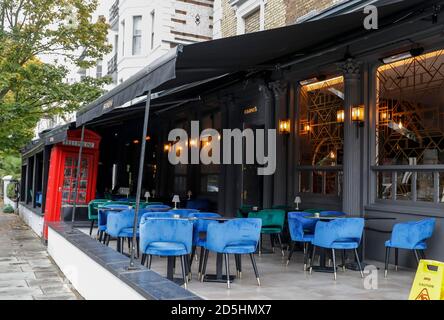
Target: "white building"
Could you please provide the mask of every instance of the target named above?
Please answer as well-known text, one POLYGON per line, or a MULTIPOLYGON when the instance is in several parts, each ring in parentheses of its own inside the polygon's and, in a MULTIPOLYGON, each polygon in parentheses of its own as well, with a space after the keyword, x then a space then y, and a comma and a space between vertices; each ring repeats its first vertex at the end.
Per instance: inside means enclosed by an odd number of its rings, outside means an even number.
MULTIPOLYGON (((105 16, 110 25, 108 41, 113 47, 112 52, 108 54, 94 67, 85 70, 68 66, 71 71, 66 80, 71 83, 79 81, 86 76, 97 78, 105 76, 111 76, 113 80, 112 85, 108 86, 107 90, 126 80, 138 71, 171 49, 179 44, 189 44, 213 39, 213 12, 214 0, 200 0, 196 1, 182 0, 100 0, 98 8, 92 17, 95 21, 101 16, 105 16)), ((54 119, 42 119, 36 129, 36 135, 43 130, 65 123, 65 121, 61 116, 54 119)), ((68 114, 65 118, 72 120, 72 116, 68 114)))

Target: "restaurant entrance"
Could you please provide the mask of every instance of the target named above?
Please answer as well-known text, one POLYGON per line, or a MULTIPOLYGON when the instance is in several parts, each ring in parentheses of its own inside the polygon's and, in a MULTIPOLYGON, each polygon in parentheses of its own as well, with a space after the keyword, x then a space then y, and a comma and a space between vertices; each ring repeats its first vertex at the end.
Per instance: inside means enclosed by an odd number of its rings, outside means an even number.
MULTIPOLYGON (((244 139, 243 144, 243 157, 244 159, 242 167, 242 187, 241 202, 242 206, 256 206, 262 208, 263 206, 263 176, 258 175, 258 170, 259 166, 255 160, 255 164, 246 164, 245 158, 247 150, 246 143, 252 143, 244 139)), ((258 125, 244 124, 244 129, 252 129, 254 132, 258 129, 264 129, 264 125, 258 125)), ((256 142, 254 139, 254 146, 256 146, 256 142)), ((256 139, 256 136, 253 138, 256 139)))

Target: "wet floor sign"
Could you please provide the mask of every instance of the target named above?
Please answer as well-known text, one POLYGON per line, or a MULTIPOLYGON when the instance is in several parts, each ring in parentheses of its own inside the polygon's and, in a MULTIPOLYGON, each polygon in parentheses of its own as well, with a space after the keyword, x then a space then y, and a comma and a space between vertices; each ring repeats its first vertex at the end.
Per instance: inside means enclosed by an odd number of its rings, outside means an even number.
POLYGON ((444 300, 444 263, 436 261, 428 260, 421 260, 419 264, 409 297, 409 300, 444 300))

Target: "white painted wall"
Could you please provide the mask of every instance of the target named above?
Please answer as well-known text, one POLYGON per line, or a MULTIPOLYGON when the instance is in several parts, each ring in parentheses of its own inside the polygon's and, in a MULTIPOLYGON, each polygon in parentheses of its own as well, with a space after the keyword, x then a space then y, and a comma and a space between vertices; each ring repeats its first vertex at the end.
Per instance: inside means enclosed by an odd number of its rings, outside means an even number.
POLYGON ((21 218, 39 237, 43 237, 43 235, 44 217, 35 213, 21 204, 19 204, 19 209, 18 207, 19 215, 21 218))
POLYGON ((87 300, 144 300, 146 299, 114 275, 91 259, 84 253, 56 232, 50 226, 48 229, 48 252, 65 276, 79 293, 83 297, 87 300))
POLYGON ((3 202, 5 206, 7 205, 11 205, 14 209, 15 211, 16 207, 16 202, 15 202, 8 198, 7 194, 7 190, 8 186, 11 182, 12 179, 13 181, 13 177, 11 176, 6 176, 2 178, 3 182, 3 202))

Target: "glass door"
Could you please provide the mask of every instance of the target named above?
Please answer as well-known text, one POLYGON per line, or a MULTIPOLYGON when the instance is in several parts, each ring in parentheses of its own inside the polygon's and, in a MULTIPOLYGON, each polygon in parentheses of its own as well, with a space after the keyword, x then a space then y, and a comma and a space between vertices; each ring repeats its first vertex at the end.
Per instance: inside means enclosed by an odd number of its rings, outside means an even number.
POLYGON ((79 180, 79 187, 76 191, 77 185, 77 181, 78 155, 73 153, 74 154, 67 154, 65 158, 64 169, 64 180, 62 188, 62 205, 71 204, 77 203, 82 205, 87 204, 87 193, 89 181, 89 169, 92 157, 88 155, 83 156, 81 162, 81 170, 79 180), (77 190, 77 202, 75 196, 77 190))

